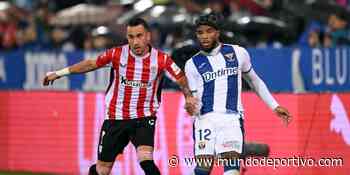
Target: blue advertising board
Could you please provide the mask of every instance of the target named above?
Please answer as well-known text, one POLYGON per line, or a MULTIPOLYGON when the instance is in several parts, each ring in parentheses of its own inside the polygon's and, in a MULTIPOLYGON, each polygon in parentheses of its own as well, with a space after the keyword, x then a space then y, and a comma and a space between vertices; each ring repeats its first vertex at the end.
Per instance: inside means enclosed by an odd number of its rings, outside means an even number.
MULTIPOLYGON (((283 48, 277 49, 269 48, 261 49, 252 48, 248 49, 254 69, 265 82, 269 89, 274 92, 323 91, 350 91, 350 48, 333 48, 327 49, 313 48, 283 48)), ((0 53, 0 89, 19 90, 43 90, 47 89, 64 90, 103 91, 106 89, 109 79, 110 67, 106 67, 86 74, 77 75, 73 75, 59 79, 53 86, 45 87, 41 84, 46 72, 56 70, 78 62, 85 58, 97 58, 98 52, 84 52, 80 51, 68 52, 54 52, 42 51, 38 52, 24 51, 15 51, 13 52, 0 53)))

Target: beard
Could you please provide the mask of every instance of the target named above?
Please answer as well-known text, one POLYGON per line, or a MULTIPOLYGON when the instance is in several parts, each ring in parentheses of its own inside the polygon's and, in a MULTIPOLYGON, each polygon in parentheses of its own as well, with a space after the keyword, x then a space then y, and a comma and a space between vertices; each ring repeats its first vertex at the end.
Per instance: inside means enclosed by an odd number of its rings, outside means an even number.
POLYGON ((201 50, 205 51, 205 52, 209 53, 219 45, 219 43, 220 42, 216 41, 212 43, 210 47, 205 47, 201 45, 199 46, 201 46, 201 50))

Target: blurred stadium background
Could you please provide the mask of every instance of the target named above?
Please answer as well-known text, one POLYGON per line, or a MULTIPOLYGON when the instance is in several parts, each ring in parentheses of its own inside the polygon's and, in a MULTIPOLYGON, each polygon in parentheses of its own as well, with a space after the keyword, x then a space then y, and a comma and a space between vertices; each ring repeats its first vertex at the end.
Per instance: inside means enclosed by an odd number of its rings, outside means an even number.
MULTIPOLYGON (((102 50, 125 42, 125 22, 135 16, 140 16, 148 20, 152 27, 153 45, 169 53, 180 67, 197 49, 194 37, 192 22, 200 13, 212 11, 220 12, 226 17, 222 33, 222 41, 242 45, 248 48, 255 69, 266 83, 280 103, 287 107, 295 118, 288 128, 268 109, 244 83, 243 103, 246 110, 245 123, 247 141, 269 144, 271 157, 291 157, 295 156, 318 159, 328 157, 343 158, 344 166, 308 167, 246 167, 241 174, 248 175, 298 174, 303 175, 350 174, 350 65, 349 0, 152 0, 73 0, 65 1, 51 0, 12 0, 0 2, 0 174, 78 174, 87 174, 88 166, 95 162, 99 128, 103 119, 103 104, 104 92, 109 79, 109 68, 103 69, 83 75, 76 75, 60 79, 52 87, 42 87, 41 81, 45 73, 74 63, 84 58, 95 58, 102 50)), ((163 83, 164 88, 162 105, 158 113, 155 159, 163 174, 191 174, 192 167, 186 166, 180 158, 193 156, 192 121, 183 110, 184 100, 174 83, 165 77, 163 83), (168 167, 168 159, 173 155, 178 155, 181 163, 176 167, 168 167)), ((133 175, 142 173, 136 160, 134 148, 129 145, 122 156, 118 157, 113 174, 133 175)), ((212 174, 220 174, 223 169, 217 168, 212 174)))

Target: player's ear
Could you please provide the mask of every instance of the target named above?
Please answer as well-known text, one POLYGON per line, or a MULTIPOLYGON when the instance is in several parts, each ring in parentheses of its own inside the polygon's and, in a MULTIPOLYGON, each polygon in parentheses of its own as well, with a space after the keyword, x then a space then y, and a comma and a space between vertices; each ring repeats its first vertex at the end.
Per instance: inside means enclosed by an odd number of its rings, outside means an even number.
POLYGON ((151 42, 151 32, 150 31, 146 31, 146 38, 148 42, 151 42))
POLYGON ((220 37, 220 31, 218 29, 216 32, 216 38, 219 39, 220 37))

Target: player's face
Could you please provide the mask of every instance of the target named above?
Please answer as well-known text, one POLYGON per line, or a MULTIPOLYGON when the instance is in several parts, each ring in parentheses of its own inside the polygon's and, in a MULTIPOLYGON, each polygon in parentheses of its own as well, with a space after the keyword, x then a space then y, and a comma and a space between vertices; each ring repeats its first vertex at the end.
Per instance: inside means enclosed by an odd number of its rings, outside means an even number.
POLYGON ((151 38, 150 32, 146 30, 143 26, 144 25, 138 25, 136 26, 128 26, 127 29, 127 37, 129 45, 130 46, 133 53, 139 56, 141 56, 147 53, 148 52, 148 48, 151 38))
POLYGON ((217 43, 219 40, 219 35, 220 35, 219 31, 212 27, 207 25, 199 25, 201 26, 197 27, 196 32, 197 39, 198 39, 200 44, 203 49, 210 49, 214 47, 217 43))

